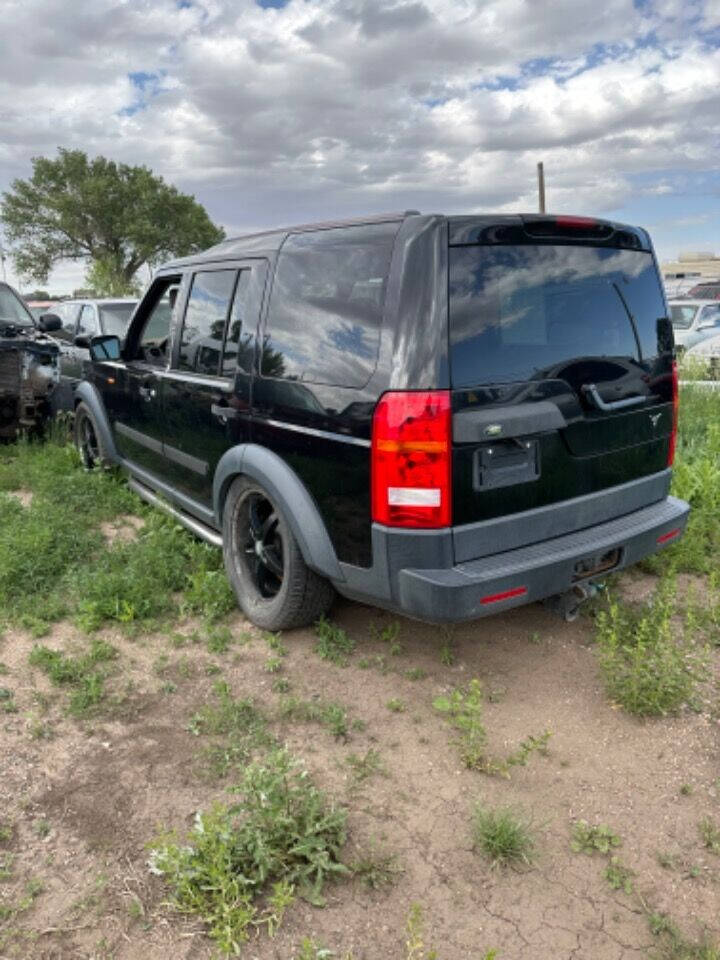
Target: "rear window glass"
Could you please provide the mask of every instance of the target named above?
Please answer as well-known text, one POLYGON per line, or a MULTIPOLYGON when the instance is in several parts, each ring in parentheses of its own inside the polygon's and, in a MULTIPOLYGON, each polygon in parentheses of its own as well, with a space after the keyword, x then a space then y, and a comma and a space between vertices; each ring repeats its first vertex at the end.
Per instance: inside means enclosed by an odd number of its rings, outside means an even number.
POLYGON ((621 249, 527 244, 515 246, 474 246, 450 248, 450 338, 452 381, 457 386, 556 378, 567 362, 583 358, 617 358, 642 362, 658 355, 658 320, 666 315, 662 291, 651 254, 621 249))
POLYGON ((363 386, 372 374, 376 363, 386 283, 397 222, 318 231, 290 236, 285 242, 280 253, 270 301, 261 370, 266 375, 318 383, 355 387, 363 386))

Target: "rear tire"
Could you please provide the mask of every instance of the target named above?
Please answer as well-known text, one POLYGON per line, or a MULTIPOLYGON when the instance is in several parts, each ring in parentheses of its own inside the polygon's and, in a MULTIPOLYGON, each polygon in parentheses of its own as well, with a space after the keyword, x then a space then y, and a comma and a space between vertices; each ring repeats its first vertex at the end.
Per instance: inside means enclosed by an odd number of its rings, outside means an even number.
POLYGON ((81 401, 76 408, 73 429, 74 442, 82 461, 84 467, 89 470, 107 468, 110 463, 96 419, 89 406, 81 401))
POLYGON ((223 515, 223 556, 228 577, 243 613, 255 625, 268 630, 285 630, 309 625, 327 612, 334 598, 334 591, 330 583, 307 567, 299 546, 282 511, 262 486, 246 477, 237 477, 231 485, 225 503, 223 515))

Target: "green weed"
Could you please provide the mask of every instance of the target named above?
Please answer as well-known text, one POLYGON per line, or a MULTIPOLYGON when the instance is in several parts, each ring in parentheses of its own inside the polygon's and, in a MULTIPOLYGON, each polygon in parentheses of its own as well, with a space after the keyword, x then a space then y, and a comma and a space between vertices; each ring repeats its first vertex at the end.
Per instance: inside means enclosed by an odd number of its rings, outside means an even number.
POLYGON ((206 646, 209 653, 216 654, 223 654, 229 649, 233 642, 233 638, 231 630, 227 627, 216 627, 209 630, 207 635, 206 646))
POLYGON ((612 831, 610 827, 604 824, 590 825, 586 820, 579 820, 573 826, 571 848, 574 852, 590 854, 598 852, 602 854, 608 854, 622 843, 620 836, 612 831))
POLYGON ((649 913, 648 921, 651 932, 657 939, 657 949, 653 954, 653 960, 720 960, 720 949, 709 941, 704 939, 698 942, 693 942, 686 939, 672 919, 661 913, 649 913))
POLYGON ((445 716, 452 727, 458 731, 457 743, 462 761, 466 767, 484 769, 486 762, 485 748, 487 738, 482 718, 483 696, 480 680, 472 679, 466 690, 453 690, 450 694, 437 697, 433 700, 433 707, 445 716))
POLYGON ((340 666, 346 666, 356 644, 355 640, 349 637, 343 629, 322 617, 315 623, 316 640, 314 649, 320 658, 340 666))
POLYGON ((597 615, 598 656, 609 697, 631 713, 640 716, 656 716, 677 712, 683 705, 693 701, 697 685, 706 673, 706 653, 689 640, 673 621, 676 611, 674 581, 669 577, 661 582, 651 602, 639 613, 615 601, 597 615))
POLYGON ((87 653, 77 656, 70 656, 42 645, 35 645, 28 658, 30 665, 40 668, 55 685, 71 687, 69 707, 71 713, 81 715, 99 704, 105 698, 104 683, 107 672, 105 664, 117 658, 118 651, 103 639, 93 638, 87 653))
POLYGON ((475 809, 473 819, 473 846, 487 856, 493 865, 531 864, 535 857, 535 844, 530 823, 523 817, 507 807, 492 809, 478 803, 475 809))
POLYGON ((370 748, 361 756, 352 753, 347 757, 346 762, 353 773, 354 779, 358 782, 364 781, 377 774, 386 775, 386 773, 382 759, 379 752, 376 749, 370 748))
POLYGON ((612 856, 605 871, 605 876, 610 886, 614 890, 623 890, 626 894, 630 894, 633 889, 632 878, 635 874, 629 868, 625 867, 617 857, 612 856))
POLYGON ((402 872, 397 864, 396 855, 379 853, 373 849, 350 865, 351 874, 362 883, 367 889, 376 890, 390 887, 395 883, 397 875, 402 872))
POLYGON ((699 822, 698 828, 704 847, 714 854, 720 854, 720 827, 708 817, 699 822))
POLYGON ((288 697, 281 702, 279 709, 279 715, 282 719, 304 723, 316 723, 327 728, 337 739, 347 739, 349 728, 347 710, 336 702, 319 700, 307 701, 301 700, 295 697, 288 697))
POLYGON ((202 918, 219 948, 227 954, 238 953, 253 931, 264 928, 273 933, 295 894, 321 905, 326 881, 350 873, 339 857, 345 838, 346 811, 329 804, 323 794, 313 785, 306 771, 284 751, 272 751, 263 762, 250 764, 245 773, 238 803, 231 806, 217 806, 207 813, 197 813, 194 832, 182 842, 173 834, 161 837, 152 845, 151 870, 164 876, 171 887, 177 909, 202 918))
POLYGON ((405 712, 406 706, 402 700, 398 698, 391 698, 386 705, 388 710, 392 712, 398 713, 405 712))
POLYGON ((205 705, 192 716, 188 728, 194 736, 207 736, 217 738, 218 742, 210 745, 203 751, 201 758, 206 774, 215 778, 225 777, 234 767, 247 763, 257 748, 271 745, 274 741, 268 732, 265 718, 251 700, 233 698, 228 684, 224 681, 217 681, 214 686, 215 703, 205 705))

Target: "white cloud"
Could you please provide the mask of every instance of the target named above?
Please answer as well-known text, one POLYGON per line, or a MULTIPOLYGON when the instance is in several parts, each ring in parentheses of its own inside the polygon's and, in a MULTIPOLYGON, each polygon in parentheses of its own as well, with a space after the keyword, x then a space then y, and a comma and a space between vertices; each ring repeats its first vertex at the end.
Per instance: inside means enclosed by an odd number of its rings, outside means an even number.
POLYGON ((63 145, 149 166, 204 202, 216 220, 242 228, 410 206, 438 210, 514 210, 535 207, 535 162, 545 160, 551 208, 601 214, 643 196, 670 200, 681 182, 676 173, 701 176, 715 170, 720 130, 720 53, 706 33, 720 24, 720 0, 656 0, 638 6, 630 0, 427 0, 293 0, 283 9, 262 9, 252 0, 204 0, 181 6, 172 0, 0 0, 5 23, 13 23, 0 42, 0 189, 30 172, 29 158, 63 145), (143 91, 130 74, 154 77, 143 91))

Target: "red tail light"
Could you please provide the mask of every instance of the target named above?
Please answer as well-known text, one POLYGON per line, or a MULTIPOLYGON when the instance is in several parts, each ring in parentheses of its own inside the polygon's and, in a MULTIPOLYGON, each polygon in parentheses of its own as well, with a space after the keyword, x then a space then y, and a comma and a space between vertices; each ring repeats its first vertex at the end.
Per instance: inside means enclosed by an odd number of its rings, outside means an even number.
POLYGON ((669 445, 667 466, 672 466, 674 461, 675 456, 678 426, 679 396, 678 371, 676 361, 672 361, 672 424, 669 445))
POLYGON ((575 216, 556 216, 555 221, 558 227, 564 227, 573 229, 585 229, 591 227, 595 227, 599 225, 599 221, 594 218, 575 216))
POLYGON ((449 526, 451 522, 451 406, 449 390, 415 392, 389 392, 383 395, 377 405, 373 420, 371 457, 372 473, 372 517, 374 521, 391 526, 429 528, 449 526))

